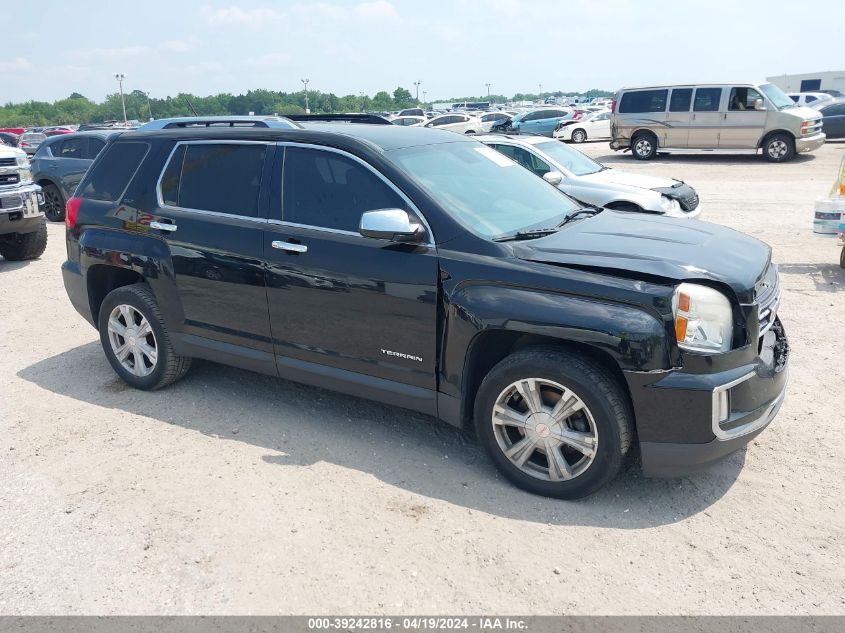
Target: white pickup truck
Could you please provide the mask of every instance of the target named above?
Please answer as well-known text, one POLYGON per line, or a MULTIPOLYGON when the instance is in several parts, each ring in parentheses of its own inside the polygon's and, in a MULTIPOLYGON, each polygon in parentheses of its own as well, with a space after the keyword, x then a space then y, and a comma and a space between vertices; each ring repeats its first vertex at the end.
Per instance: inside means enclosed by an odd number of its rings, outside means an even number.
POLYGON ((41 187, 33 183, 28 157, 22 150, 0 144, 0 255, 7 260, 14 261, 38 258, 44 251, 47 243, 46 219, 42 209, 44 202, 41 187))

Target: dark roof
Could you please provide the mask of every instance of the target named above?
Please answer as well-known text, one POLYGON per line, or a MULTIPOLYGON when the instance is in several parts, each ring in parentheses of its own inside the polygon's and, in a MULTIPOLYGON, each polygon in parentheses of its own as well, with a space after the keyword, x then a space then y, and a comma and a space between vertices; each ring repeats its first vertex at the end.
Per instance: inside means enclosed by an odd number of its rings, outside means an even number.
POLYGON ((329 145, 348 145, 355 140, 363 142, 374 149, 384 151, 406 147, 444 143, 470 141, 466 137, 449 131, 388 125, 371 125, 352 123, 301 123, 304 129, 242 128, 187 128, 150 131, 125 131, 122 136, 128 139, 153 138, 222 140, 253 140, 314 142, 329 145))
POLYGON ((125 130, 114 130, 104 129, 102 130, 87 130, 80 132, 75 132, 50 136, 48 138, 45 142, 51 144, 60 140, 69 138, 84 137, 88 136, 106 139, 125 130))

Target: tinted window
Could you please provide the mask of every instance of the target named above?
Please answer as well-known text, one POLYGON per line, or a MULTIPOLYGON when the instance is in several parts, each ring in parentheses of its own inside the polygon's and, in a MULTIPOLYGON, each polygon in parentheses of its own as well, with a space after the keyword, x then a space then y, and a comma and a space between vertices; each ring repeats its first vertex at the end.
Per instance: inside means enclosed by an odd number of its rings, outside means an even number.
POLYGON ((295 223, 348 231, 357 232, 362 214, 366 211, 389 208, 407 208, 401 197, 371 171, 359 163, 336 153, 302 148, 287 148, 285 156, 283 186, 283 220, 295 223))
POLYGON ((669 110, 671 112, 688 112, 691 104, 693 90, 690 88, 682 88, 680 89, 674 89, 672 92, 669 110))
POLYGON ((87 151, 84 157, 88 159, 95 159, 105 146, 105 141, 101 139, 93 137, 89 137, 89 142, 87 151))
POLYGON ((697 88, 695 95, 694 105, 693 107, 694 111, 718 111, 722 88, 697 88))
POLYGON ((665 111, 668 93, 667 89, 661 90, 647 90, 626 92, 622 97, 619 106, 619 113, 634 113, 657 112, 665 111))
POLYGON ((122 195, 148 150, 148 144, 140 142, 120 142, 112 145, 105 156, 89 174, 84 185, 81 189, 81 196, 89 199, 107 201, 117 201, 122 195))
POLYGON ((62 158, 80 159, 84 158, 87 148, 87 138, 83 137, 78 137, 74 138, 69 138, 63 141, 57 154, 57 148, 53 147, 52 151, 53 155, 62 158))
POLYGON ((810 95, 809 94, 806 98, 806 103, 810 103, 817 100, 817 97, 810 95))
POLYGON ((262 144, 195 144, 186 146, 183 157, 178 150, 166 168, 162 183, 162 197, 177 207, 253 217, 258 217, 258 198, 266 146, 262 144), (179 170, 178 162, 181 162, 181 174, 175 186, 174 181, 179 170))
POLYGON ((183 145, 177 148, 167 165, 161 179, 161 195, 164 203, 173 206, 178 206, 178 192, 182 166, 187 146, 183 145))
POLYGON ((731 111, 739 111, 754 110, 756 99, 763 99, 759 92, 751 88, 740 87, 738 88, 732 88, 729 95, 728 108, 731 111))
POLYGON ((798 102, 800 97, 797 95, 789 95, 792 100, 797 103, 798 102))
POLYGON ((494 147, 501 153, 539 176, 542 176, 552 170, 551 167, 544 161, 530 152, 522 148, 508 145, 498 145, 494 147))

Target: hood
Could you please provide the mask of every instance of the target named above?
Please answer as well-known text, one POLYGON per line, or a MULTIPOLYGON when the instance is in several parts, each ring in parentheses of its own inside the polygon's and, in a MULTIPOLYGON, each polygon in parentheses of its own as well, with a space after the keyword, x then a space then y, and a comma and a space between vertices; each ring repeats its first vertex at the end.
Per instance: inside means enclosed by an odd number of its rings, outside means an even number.
POLYGON ((799 117, 803 120, 812 120, 821 118, 821 113, 817 110, 808 106, 800 106, 792 108, 788 108, 779 112, 791 114, 799 117))
POLYGON ((675 185, 679 182, 673 179, 658 177, 612 169, 607 169, 580 177, 588 180, 592 182, 617 186, 624 186, 649 189, 653 189, 669 187, 675 185))
POLYGON ((676 282, 706 280, 722 283, 733 289, 740 303, 753 303, 755 284, 763 275, 770 262, 771 250, 768 245, 752 237, 722 226, 696 220, 681 220, 642 214, 629 214, 606 210, 597 215, 571 223, 552 235, 538 239, 514 243, 515 257, 536 262, 584 268, 629 271, 668 279, 676 282))

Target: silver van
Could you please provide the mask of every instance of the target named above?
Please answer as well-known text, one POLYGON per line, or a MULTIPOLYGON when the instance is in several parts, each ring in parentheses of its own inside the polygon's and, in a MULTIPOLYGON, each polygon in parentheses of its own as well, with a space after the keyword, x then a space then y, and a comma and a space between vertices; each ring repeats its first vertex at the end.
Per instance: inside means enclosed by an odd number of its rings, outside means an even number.
POLYGON ((612 106, 610 147, 615 150, 631 150, 636 159, 645 160, 653 159, 659 151, 700 151, 761 152, 768 161, 779 162, 790 160, 797 153, 808 152, 818 148, 825 142, 820 115, 817 110, 798 105, 774 84, 710 84, 655 86, 636 88, 624 88, 618 92, 612 106))

